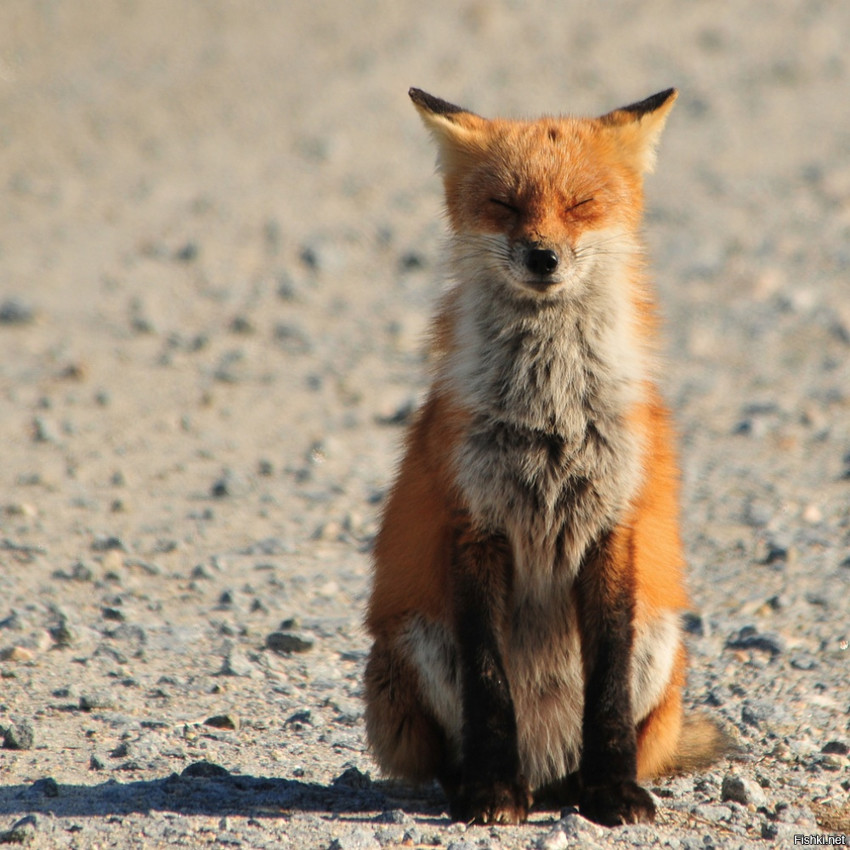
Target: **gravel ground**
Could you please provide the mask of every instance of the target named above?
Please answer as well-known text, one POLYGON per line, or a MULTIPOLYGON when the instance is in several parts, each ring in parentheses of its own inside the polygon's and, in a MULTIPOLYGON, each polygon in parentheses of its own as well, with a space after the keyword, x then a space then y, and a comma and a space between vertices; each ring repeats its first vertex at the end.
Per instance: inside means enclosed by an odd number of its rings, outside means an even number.
POLYGON ((232 847, 367 850, 393 846, 470 848, 659 847, 682 848, 793 846, 793 834, 850 833, 850 155, 849 5, 843 0, 732 3, 659 0, 589 4, 510 0, 358 3, 80 0, 68 3, 4 0, 0 13, 0 781, 0 842, 48 848, 232 847), (425 387, 421 335, 440 285, 440 199, 430 143, 407 99, 412 84, 485 114, 600 113, 674 84, 681 90, 648 191, 647 239, 668 328, 664 388, 679 422, 684 483, 683 525, 691 563, 689 703, 720 716, 741 742, 741 755, 703 774, 657 782, 658 823, 604 832, 571 812, 536 815, 522 828, 452 826, 439 791, 387 784, 365 751, 360 692, 367 639, 361 625, 376 518, 396 461, 404 421, 425 387))

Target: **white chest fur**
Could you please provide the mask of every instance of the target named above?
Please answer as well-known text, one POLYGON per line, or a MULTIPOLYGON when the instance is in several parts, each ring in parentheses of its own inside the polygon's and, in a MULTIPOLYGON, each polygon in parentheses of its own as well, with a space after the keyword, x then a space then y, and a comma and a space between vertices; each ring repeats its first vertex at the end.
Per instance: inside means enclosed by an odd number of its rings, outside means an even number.
POLYGON ((603 286, 585 286, 582 297, 528 298, 482 281, 460 292, 455 347, 444 365, 443 377, 473 417, 455 457, 457 481, 473 518, 485 529, 506 533, 513 545, 518 577, 545 584, 554 570, 574 575, 588 546, 619 520, 641 482, 643 440, 626 418, 632 406, 642 397, 645 366, 635 336, 630 301, 615 283, 606 279, 603 286))

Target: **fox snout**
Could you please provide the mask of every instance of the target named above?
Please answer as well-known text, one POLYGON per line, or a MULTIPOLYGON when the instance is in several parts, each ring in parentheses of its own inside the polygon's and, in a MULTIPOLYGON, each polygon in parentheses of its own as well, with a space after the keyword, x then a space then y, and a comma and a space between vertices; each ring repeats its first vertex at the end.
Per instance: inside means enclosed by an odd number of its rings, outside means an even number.
POLYGON ((525 267, 534 275, 540 277, 546 277, 551 275, 557 270, 559 263, 559 257, 557 253, 550 248, 540 247, 536 245, 532 245, 527 248, 525 252, 524 261, 525 267))

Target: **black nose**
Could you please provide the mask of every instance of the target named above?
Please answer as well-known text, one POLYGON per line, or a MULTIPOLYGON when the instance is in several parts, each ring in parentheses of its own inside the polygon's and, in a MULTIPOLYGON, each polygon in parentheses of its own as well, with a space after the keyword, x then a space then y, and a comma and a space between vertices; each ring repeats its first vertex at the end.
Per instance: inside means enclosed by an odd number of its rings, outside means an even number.
POLYGON ((527 253, 525 263, 529 271, 536 275, 544 276, 552 274, 557 268, 559 261, 558 255, 552 249, 532 248, 527 253))

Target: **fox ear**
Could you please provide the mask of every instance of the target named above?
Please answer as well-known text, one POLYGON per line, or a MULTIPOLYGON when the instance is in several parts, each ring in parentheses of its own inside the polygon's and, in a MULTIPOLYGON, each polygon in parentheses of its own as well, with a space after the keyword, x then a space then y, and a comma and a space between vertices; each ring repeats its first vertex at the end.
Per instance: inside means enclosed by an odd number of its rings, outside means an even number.
POLYGON ((648 173, 654 169, 657 145, 668 115, 679 93, 673 87, 643 100, 618 109, 601 116, 598 120, 615 135, 618 146, 639 172, 648 173))
POLYGON ((484 127, 486 120, 476 114, 415 88, 410 88, 408 93, 423 121, 439 145, 439 166, 444 172, 478 148, 479 131, 484 127))

